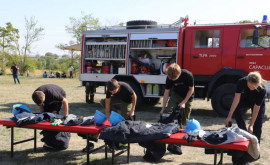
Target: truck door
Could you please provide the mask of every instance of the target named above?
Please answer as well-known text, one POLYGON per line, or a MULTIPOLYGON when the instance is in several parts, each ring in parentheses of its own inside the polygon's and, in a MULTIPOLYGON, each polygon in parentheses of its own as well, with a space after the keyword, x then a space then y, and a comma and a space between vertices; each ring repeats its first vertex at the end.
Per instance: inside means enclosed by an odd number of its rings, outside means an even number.
POLYGON ((195 75, 213 75, 221 69, 221 61, 222 43, 221 41, 223 32, 222 29, 214 28, 216 29, 194 29, 192 33, 192 43, 193 45, 191 49, 190 66, 191 72, 195 75))
POLYGON ((252 71, 259 71, 264 79, 269 80, 270 78, 270 51, 269 47, 270 41, 270 30, 268 29, 269 30, 264 29, 264 27, 258 31, 260 31, 259 44, 260 46, 252 44, 252 39, 254 28, 250 26, 250 29, 246 28, 241 29, 241 33, 239 45, 237 49, 236 64, 236 69, 244 70, 248 73, 252 71), (262 46, 266 48, 259 47, 262 46))

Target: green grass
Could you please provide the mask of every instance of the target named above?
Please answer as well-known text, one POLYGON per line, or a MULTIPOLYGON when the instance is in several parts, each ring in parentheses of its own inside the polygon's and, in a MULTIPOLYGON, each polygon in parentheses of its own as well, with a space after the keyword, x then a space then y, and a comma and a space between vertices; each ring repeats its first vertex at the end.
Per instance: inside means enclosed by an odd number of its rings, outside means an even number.
MULTIPOLYGON (((70 109, 70 113, 80 116, 87 116, 94 115, 96 108, 104 112, 104 110, 98 103, 100 99, 105 97, 105 95, 95 95, 95 104, 85 104, 85 88, 80 86, 80 81, 77 79, 48 79, 50 78, 45 79, 38 77, 20 77, 21 83, 20 85, 13 83, 12 75, 7 75, 5 76, 0 76, 0 118, 5 118, 12 117, 12 107, 14 104, 21 103, 26 105, 30 108, 32 112, 38 112, 39 109, 33 102, 31 98, 32 92, 41 85, 46 84, 56 84, 60 86, 66 91, 70 109)), ((86 164, 86 154, 81 152, 81 149, 85 147, 86 142, 76 134, 72 134, 69 148, 66 150, 58 152, 46 152, 42 150, 43 143, 40 141, 41 137, 38 130, 38 136, 37 151, 33 153, 33 142, 29 142, 16 145, 14 148, 14 158, 10 158, 10 130, 0 125, 0 165, 27 164, 34 165, 39 164, 43 165, 52 164, 62 165, 63 164, 86 164)), ((184 154, 180 156, 167 153, 159 163, 162 165, 168 165, 183 164, 187 165, 198 164, 213 164, 213 155, 205 155, 203 149, 191 147, 183 147, 184 154), (197 153, 197 157, 193 157, 193 153, 197 153)), ((199 100, 195 100, 193 103, 193 109, 190 117, 196 119, 200 122, 202 129, 217 129, 223 127, 224 125, 225 118, 219 116, 212 110, 210 102, 199 100)), ((270 126, 269 122, 270 110, 270 103, 266 102, 266 112, 261 143, 261 159, 252 164, 265 165, 269 164, 270 158, 270 126)), ((161 109, 161 102, 155 106, 143 106, 136 109, 136 119, 139 120, 149 122, 156 122, 159 117, 159 112, 161 109)), ((135 144, 131 144, 131 164, 139 165, 150 164, 142 160, 142 156, 144 155, 143 148, 135 144)), ((109 153, 109 160, 104 160, 104 150, 102 150, 90 155, 91 163, 95 165, 106 165, 111 163, 111 157, 109 153)), ((15 140, 22 140, 33 136, 33 130, 16 128, 15 140)), ((126 164, 126 153, 115 159, 115 164, 126 164)), ((224 164, 228 165, 231 164, 231 158, 224 154, 224 164)), ((103 141, 99 140, 99 142, 94 145, 99 146, 103 144, 103 141)), ((248 122, 250 118, 250 112, 246 116, 248 122)), ((98 88, 98 92, 102 92, 103 88, 98 88)), ((63 109, 60 113, 63 114, 63 109)))

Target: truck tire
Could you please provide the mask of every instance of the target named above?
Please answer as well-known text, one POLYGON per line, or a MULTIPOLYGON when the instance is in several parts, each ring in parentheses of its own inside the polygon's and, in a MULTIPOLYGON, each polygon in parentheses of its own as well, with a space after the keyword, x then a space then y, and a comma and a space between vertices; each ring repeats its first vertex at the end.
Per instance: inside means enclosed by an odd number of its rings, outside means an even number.
POLYGON ((128 21, 126 24, 126 29, 143 29, 148 28, 146 29, 151 28, 155 28, 157 27, 157 23, 156 21, 142 20, 131 20, 133 21, 128 21))
POLYGON ((230 83, 226 83, 216 88, 212 95, 211 99, 211 103, 214 110, 218 115, 225 117, 227 117, 228 114, 233 100, 236 88, 236 84, 230 83))
POLYGON ((160 99, 161 98, 144 98, 143 101, 144 106, 145 105, 149 105, 153 106, 159 103, 160 99))
POLYGON ((140 107, 138 106, 142 105, 143 98, 141 90, 139 86, 134 83, 130 81, 127 81, 129 82, 125 82, 127 83, 131 86, 135 93, 136 93, 137 97, 136 107, 140 107))

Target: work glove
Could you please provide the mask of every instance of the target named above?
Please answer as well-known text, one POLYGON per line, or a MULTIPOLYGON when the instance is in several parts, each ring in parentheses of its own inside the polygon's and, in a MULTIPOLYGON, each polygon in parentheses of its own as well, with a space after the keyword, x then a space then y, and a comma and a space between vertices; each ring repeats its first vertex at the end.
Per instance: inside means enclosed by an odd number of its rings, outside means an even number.
POLYGON ((232 122, 230 121, 226 127, 232 127, 232 122))
POLYGON ((188 132, 187 135, 185 135, 183 139, 187 140, 189 144, 191 142, 192 142, 196 140, 199 134, 199 132, 194 133, 190 132, 188 132))
POLYGON ((63 124, 63 121, 60 119, 52 119, 52 121, 51 125, 56 126, 61 125, 59 124, 63 124))

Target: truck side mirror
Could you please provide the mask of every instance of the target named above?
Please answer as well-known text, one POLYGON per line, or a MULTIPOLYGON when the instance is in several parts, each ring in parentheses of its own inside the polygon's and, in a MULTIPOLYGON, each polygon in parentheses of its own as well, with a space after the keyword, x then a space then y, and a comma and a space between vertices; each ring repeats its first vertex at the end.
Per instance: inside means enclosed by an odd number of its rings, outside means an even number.
POLYGON ((253 37, 252 44, 257 45, 258 45, 259 36, 259 32, 258 29, 254 30, 253 35, 253 37))

